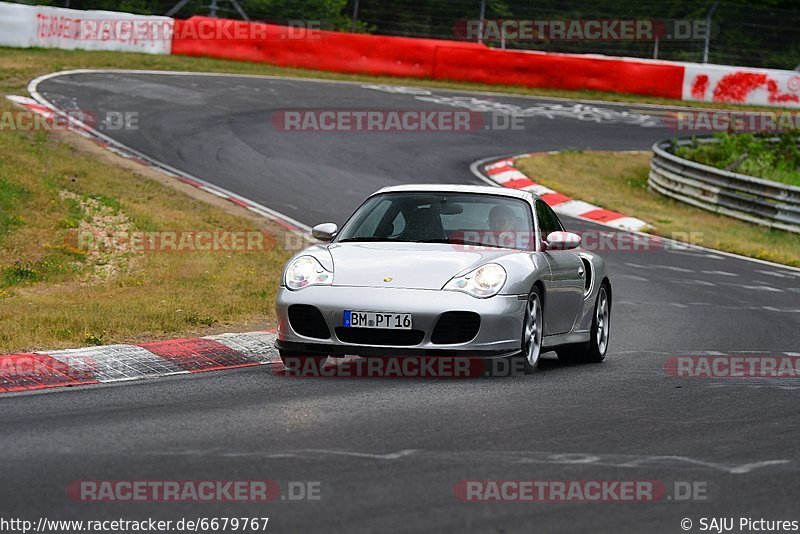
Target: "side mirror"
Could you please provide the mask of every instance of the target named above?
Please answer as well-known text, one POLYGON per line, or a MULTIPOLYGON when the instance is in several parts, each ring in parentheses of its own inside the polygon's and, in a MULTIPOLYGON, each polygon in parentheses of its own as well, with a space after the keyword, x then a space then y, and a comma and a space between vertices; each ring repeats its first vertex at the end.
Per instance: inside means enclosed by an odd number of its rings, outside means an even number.
POLYGON ((322 241, 330 241, 334 238, 338 231, 338 226, 334 223, 323 223, 319 224, 312 228, 312 236, 316 239, 322 241))
POLYGON ((545 242, 547 250, 570 250, 580 247, 582 239, 580 235, 570 232, 559 231, 548 234, 545 242))

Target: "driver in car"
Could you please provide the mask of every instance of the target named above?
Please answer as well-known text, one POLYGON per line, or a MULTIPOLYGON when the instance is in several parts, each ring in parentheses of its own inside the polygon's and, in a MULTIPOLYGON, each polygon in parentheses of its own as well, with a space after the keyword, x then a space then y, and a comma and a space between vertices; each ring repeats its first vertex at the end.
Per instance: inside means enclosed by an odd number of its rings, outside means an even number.
POLYGON ((494 243, 501 246, 513 246, 515 242, 515 230, 517 226, 517 219, 510 207, 502 205, 497 205, 490 210, 488 218, 488 224, 491 231, 491 238, 494 243))

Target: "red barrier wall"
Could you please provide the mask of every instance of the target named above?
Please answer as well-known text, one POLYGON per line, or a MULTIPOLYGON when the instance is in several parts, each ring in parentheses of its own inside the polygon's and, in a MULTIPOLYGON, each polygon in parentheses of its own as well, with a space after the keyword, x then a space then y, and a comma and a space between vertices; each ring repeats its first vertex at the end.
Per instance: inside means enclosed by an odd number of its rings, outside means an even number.
POLYGON ((438 49, 434 78, 544 88, 608 91, 681 99, 684 66, 665 63, 559 54, 499 50, 481 46, 479 50, 467 50, 453 47, 443 46, 438 49))
POLYGON ((269 63, 274 65, 340 72, 425 78, 544 88, 601 90, 657 96, 681 99, 684 69, 683 65, 660 62, 492 49, 476 43, 392 37, 309 30, 304 36, 301 30, 282 26, 199 17, 186 20, 175 20, 172 54, 269 63))

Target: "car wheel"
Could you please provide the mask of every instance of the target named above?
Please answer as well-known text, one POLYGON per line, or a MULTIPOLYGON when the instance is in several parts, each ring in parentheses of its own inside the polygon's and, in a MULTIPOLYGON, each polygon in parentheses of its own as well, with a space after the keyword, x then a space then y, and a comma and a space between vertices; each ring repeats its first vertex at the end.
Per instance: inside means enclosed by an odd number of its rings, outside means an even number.
POLYGON ((576 345, 571 345, 558 348, 557 353, 560 360, 569 362, 582 363, 598 363, 604 360, 608 347, 610 332, 610 324, 611 302, 607 285, 603 283, 599 290, 595 305, 589 342, 576 345))
POLYGON ((529 296, 526 305, 522 336, 522 351, 516 356, 516 360, 520 362, 526 375, 537 371, 542 344, 544 311, 541 294, 538 287, 534 287, 529 296))
POLYGON ((323 367, 327 360, 327 356, 307 355, 302 355, 294 353, 288 353, 284 351, 280 351, 279 353, 281 361, 287 369, 296 372, 300 372, 309 371, 313 373, 317 372, 323 367))

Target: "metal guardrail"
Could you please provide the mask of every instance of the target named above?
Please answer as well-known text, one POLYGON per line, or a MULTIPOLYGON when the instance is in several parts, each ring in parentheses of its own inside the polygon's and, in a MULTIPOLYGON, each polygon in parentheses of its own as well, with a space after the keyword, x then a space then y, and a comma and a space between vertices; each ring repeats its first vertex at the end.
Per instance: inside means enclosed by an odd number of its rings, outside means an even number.
MULTIPOLYGON (((773 228, 800 234, 800 187, 780 183, 723 170, 676 157, 671 151, 677 146, 692 144, 692 140, 677 140, 665 140, 655 143, 652 148, 654 154, 651 163, 648 184, 652 189, 664 195, 700 208, 773 228)), ((702 143, 718 142, 714 137, 696 139, 702 143)))

